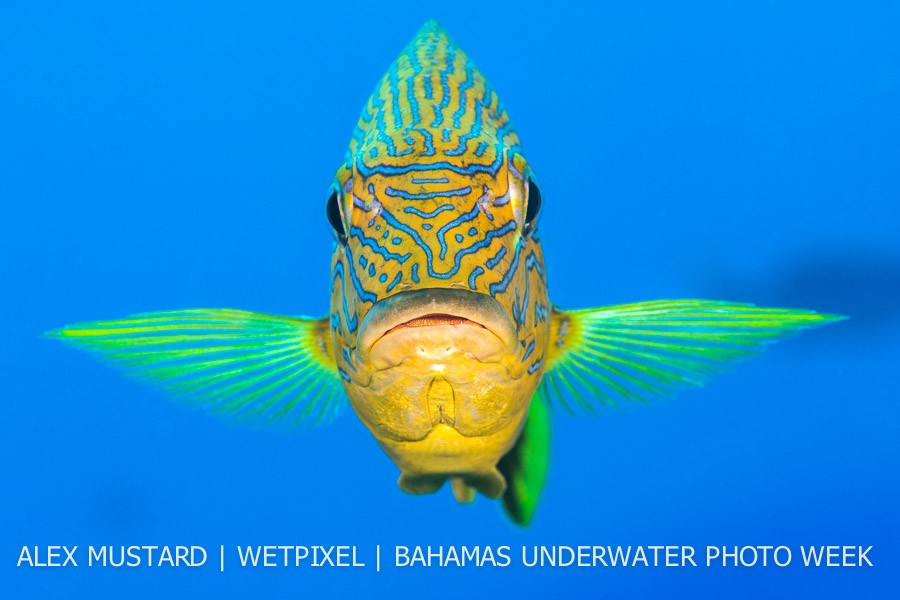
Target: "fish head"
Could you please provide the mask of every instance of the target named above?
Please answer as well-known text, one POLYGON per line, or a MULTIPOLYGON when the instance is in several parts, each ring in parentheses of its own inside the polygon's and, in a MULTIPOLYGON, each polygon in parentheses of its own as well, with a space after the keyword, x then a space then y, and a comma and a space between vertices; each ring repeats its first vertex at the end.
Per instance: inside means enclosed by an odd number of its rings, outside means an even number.
MULTIPOLYGON (((480 414, 457 424, 472 433, 498 426, 505 401, 513 402, 519 410, 526 408, 539 378, 549 331, 547 286, 537 226, 541 196, 534 174, 521 154, 494 149, 500 155, 495 171, 460 173, 446 167, 393 173, 374 172, 360 160, 338 178, 331 189, 326 210, 337 240, 332 261, 331 325, 339 367, 352 397, 379 378, 416 396, 428 396, 427 386, 442 381, 472 399, 490 395, 492 401, 481 404, 480 414), (485 379, 470 388, 475 373, 485 374, 485 379)), ((421 426, 415 427, 396 414, 381 425, 397 436, 424 435, 441 415, 427 415, 404 412, 421 426)))
POLYGON ((346 158, 329 191, 326 212, 336 238, 332 264, 330 320, 334 355, 353 408, 379 440, 410 441, 423 439, 438 425, 452 428, 465 437, 477 437, 520 426, 541 376, 549 337, 549 299, 537 224, 541 201, 540 188, 500 102, 477 70, 440 30, 422 31, 386 74, 364 110, 346 158), (430 61, 435 67, 430 71, 421 66, 430 61))

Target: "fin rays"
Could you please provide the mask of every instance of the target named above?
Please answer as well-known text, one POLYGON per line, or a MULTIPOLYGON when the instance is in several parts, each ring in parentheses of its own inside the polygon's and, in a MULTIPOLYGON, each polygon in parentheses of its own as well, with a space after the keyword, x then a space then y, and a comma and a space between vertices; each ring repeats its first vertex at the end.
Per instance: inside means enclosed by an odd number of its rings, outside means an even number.
POLYGON ((322 320, 267 315, 230 309, 190 309, 139 314, 125 319, 84 323, 48 332, 48 336, 91 352, 140 379, 157 386, 187 403, 236 420, 268 424, 312 425, 331 420, 344 405, 339 378, 336 373, 323 336, 322 320))
POLYGON ((665 300, 591 309, 568 311, 553 310, 553 340, 557 348, 550 356, 550 364, 538 392, 547 403, 557 402, 571 413, 567 399, 575 400, 578 407, 591 413, 596 406, 617 406, 619 400, 644 403, 650 398, 664 396, 684 386, 701 386, 712 377, 726 370, 736 361, 760 352, 768 345, 804 329, 821 326, 844 318, 800 309, 762 308, 747 304, 700 300, 665 300))

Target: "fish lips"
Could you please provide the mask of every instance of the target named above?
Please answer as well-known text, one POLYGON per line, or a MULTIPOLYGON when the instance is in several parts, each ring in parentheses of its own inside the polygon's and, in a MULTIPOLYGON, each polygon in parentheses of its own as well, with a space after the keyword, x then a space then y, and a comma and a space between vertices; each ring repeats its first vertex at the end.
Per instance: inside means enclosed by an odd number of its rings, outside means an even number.
POLYGON ((481 343, 472 343, 471 353, 477 360, 489 360, 499 354, 514 352, 517 341, 517 332, 510 318, 500 303, 488 295, 460 289, 427 288, 397 293, 375 304, 368 312, 361 322, 357 339, 357 353, 363 361, 371 362, 377 368, 384 368, 399 363, 402 357, 380 356, 391 351, 390 339, 406 334, 416 334, 427 339, 430 333, 435 337, 480 338, 481 343), (429 318, 434 320, 434 325, 427 324, 429 318))

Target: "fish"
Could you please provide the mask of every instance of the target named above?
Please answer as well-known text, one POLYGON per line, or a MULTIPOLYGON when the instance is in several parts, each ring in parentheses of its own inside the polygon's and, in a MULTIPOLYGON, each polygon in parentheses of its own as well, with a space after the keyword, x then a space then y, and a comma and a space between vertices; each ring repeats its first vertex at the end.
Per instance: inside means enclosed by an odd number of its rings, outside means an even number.
POLYGON ((237 421, 293 427, 314 426, 331 421, 349 405, 399 471, 398 488, 412 494, 434 493, 449 482, 454 498, 464 504, 480 495, 499 500, 513 524, 531 523, 548 475, 552 411, 590 412, 665 396, 685 387, 700 386, 735 363, 796 332, 841 320, 842 316, 801 309, 759 307, 746 303, 696 299, 659 300, 567 311, 551 303, 539 229, 543 191, 501 100, 482 73, 436 21, 428 21, 394 61, 363 108, 346 153, 326 194, 325 215, 334 237, 330 275, 330 310, 324 317, 282 316, 232 309, 191 309, 140 313, 121 319, 79 323, 47 332, 48 336, 91 353, 188 404, 237 421))

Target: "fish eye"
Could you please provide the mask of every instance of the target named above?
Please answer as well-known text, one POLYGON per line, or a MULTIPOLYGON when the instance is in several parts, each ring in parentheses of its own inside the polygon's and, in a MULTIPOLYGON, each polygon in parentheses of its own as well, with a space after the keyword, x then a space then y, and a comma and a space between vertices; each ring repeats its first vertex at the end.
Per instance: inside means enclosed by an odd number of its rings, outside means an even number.
POLYGON ((328 221, 332 228, 335 236, 337 240, 342 246, 346 246, 347 240, 346 230, 341 216, 339 203, 340 199, 339 190, 333 189, 327 201, 326 208, 326 214, 328 221))
POLYGON ((527 179, 526 209, 523 230, 523 234, 527 236, 533 231, 536 226, 541 206, 541 193, 537 184, 530 175, 527 179))

